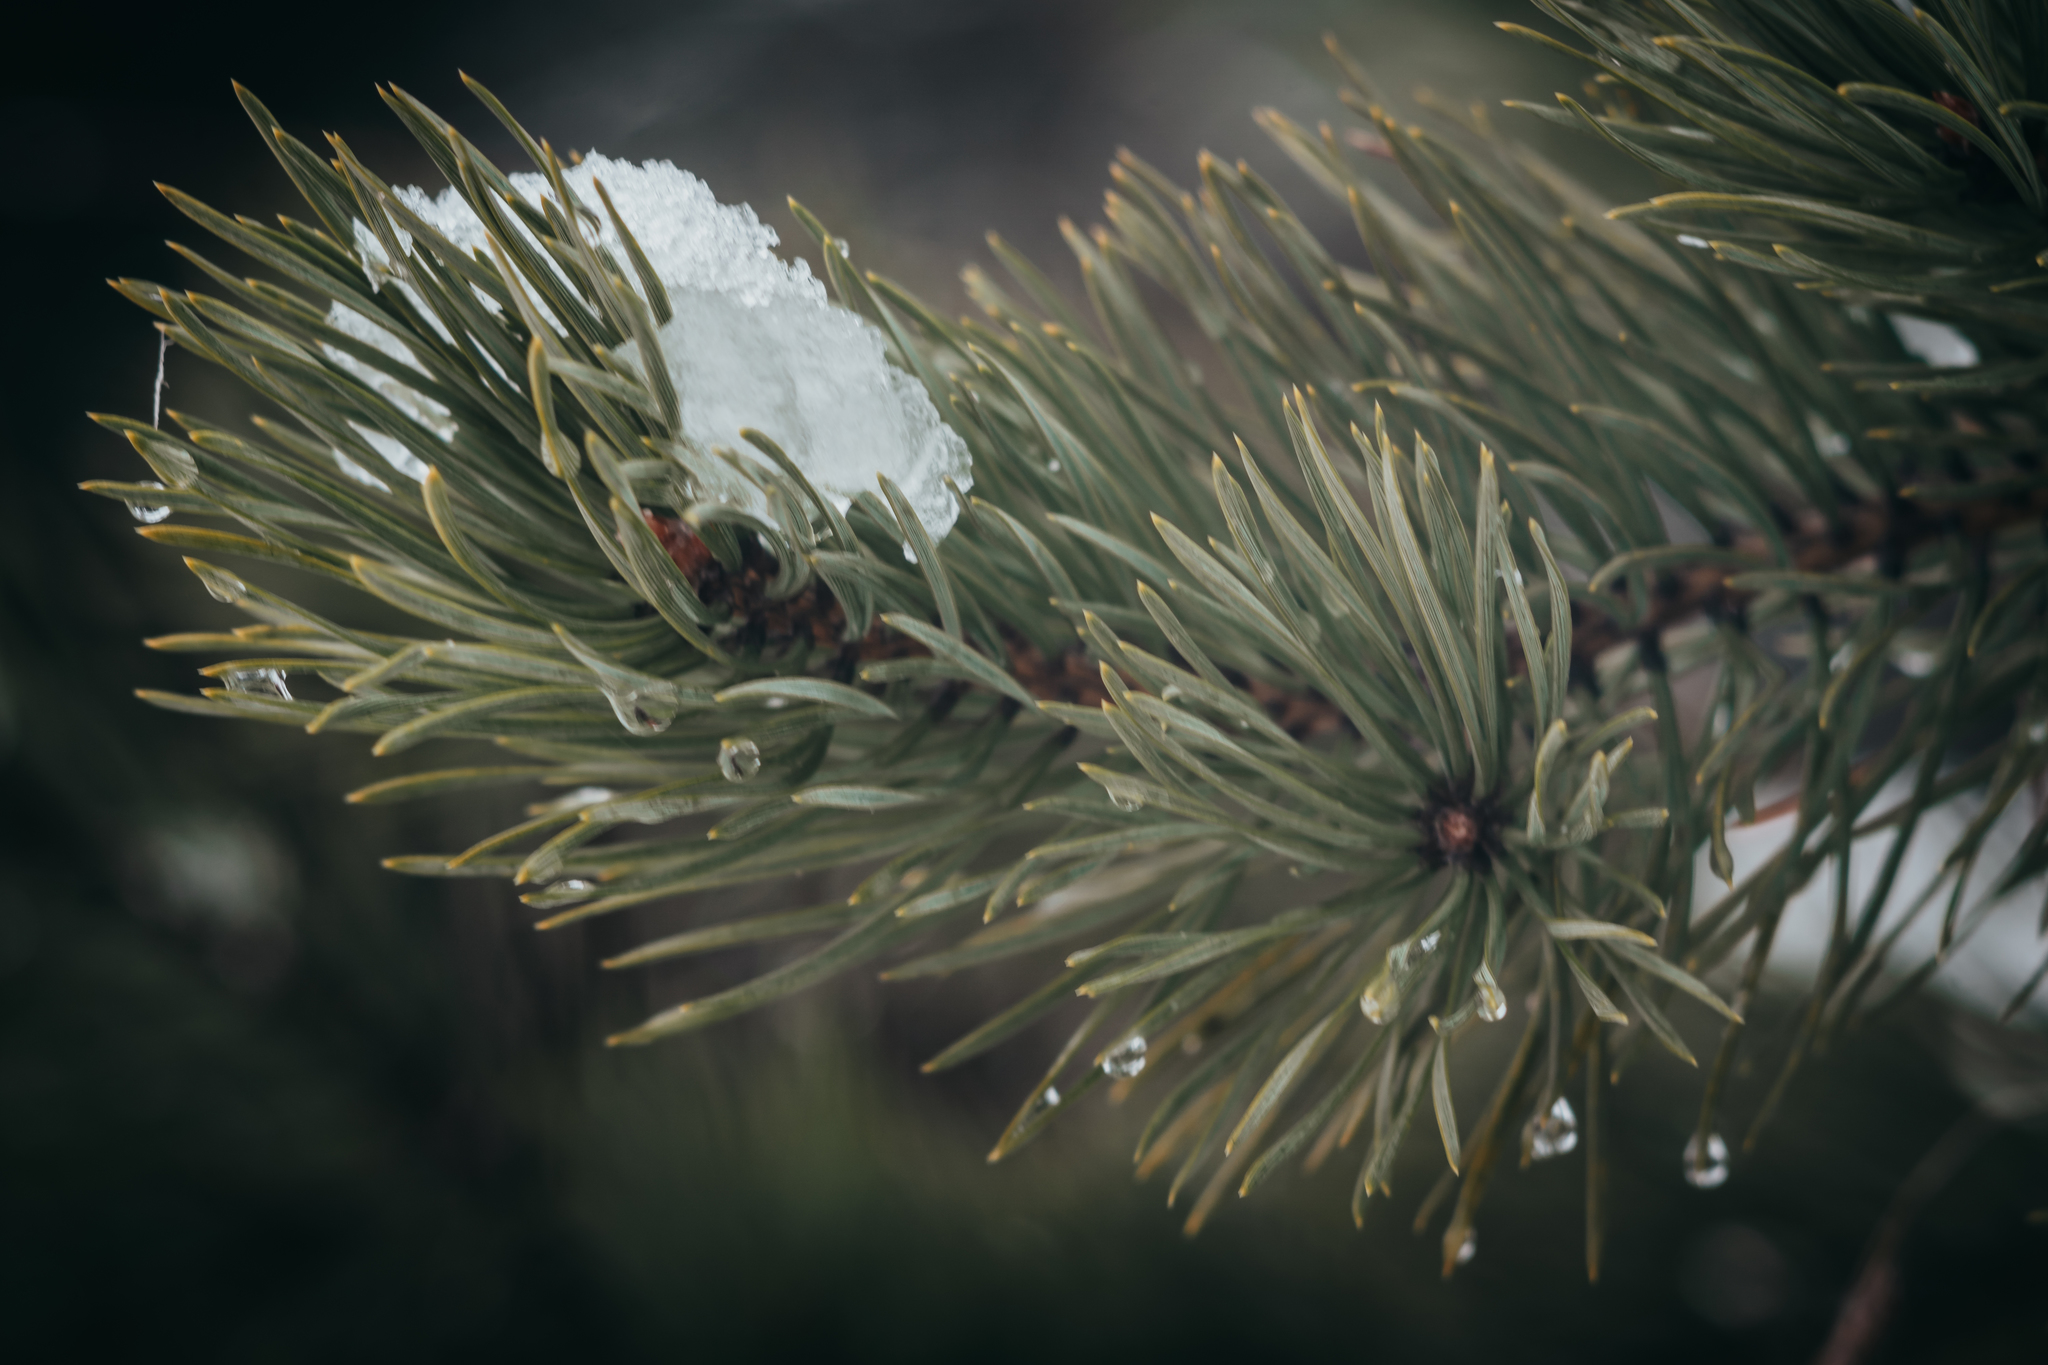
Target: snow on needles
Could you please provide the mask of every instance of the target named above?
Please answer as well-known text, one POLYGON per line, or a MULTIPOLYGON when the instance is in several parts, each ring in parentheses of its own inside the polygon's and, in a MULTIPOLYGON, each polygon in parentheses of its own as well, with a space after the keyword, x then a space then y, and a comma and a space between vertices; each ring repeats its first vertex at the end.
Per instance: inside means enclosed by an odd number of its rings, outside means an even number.
MULTIPOLYGON (((944 480, 971 487, 970 456, 963 439, 941 421, 921 384, 886 360, 883 334, 863 317, 832 304, 806 263, 777 257, 778 235, 747 206, 720 204, 703 181, 665 161, 636 165, 593 153, 563 173, 569 191, 598 213, 601 225, 582 227, 622 264, 628 259, 592 184, 600 180, 668 293, 674 316, 657 334, 680 403, 682 432, 704 451, 719 445, 753 458, 738 431, 755 427, 779 442, 820 491, 841 503, 876 487, 877 473, 895 482, 935 540, 952 527, 957 508, 944 480)), ((393 193, 462 250, 487 249, 486 229, 455 189, 431 196, 415 186, 393 193)), ((327 353, 445 441, 454 431, 445 408, 330 347, 327 353)), ((691 468, 707 495, 759 513, 764 510, 752 485, 707 461, 691 468)), ((335 326, 409 364, 414 361, 399 339, 338 303, 329 316, 335 326)), ((385 251, 366 226, 358 222, 355 243, 374 287, 392 279, 385 251)), ((386 435, 362 433, 399 471, 421 476, 425 468, 386 435)), ((540 174, 511 175, 515 190, 536 206, 552 190, 540 174)), ((617 354, 638 364, 637 348, 628 343, 617 354)))

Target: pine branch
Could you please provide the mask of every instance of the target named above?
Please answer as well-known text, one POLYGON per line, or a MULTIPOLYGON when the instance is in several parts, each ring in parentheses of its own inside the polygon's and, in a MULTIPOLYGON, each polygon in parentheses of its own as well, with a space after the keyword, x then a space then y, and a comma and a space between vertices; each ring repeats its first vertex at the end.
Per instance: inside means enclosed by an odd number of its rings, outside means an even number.
MULTIPOLYGON (((751 942, 812 935, 820 945, 760 978, 665 1009, 612 1041, 640 1045, 754 1009, 858 967, 901 979, 1038 959, 1049 975, 931 1061, 953 1066, 1066 1009, 1080 1018, 995 1148, 1014 1153, 1090 1087, 1163 1091, 1141 1145, 1140 1174, 1175 1163, 1171 1200, 1200 1176, 1189 1229, 1303 1151, 1313 1166, 1370 1126, 1354 1203, 1381 1195, 1425 1093, 1457 1195, 1445 1244, 1449 1270, 1517 1117, 1526 1159, 1563 1155, 1580 1135, 1562 1080, 1585 1064, 1589 1272, 1599 1270, 1603 1087, 1645 1038, 1696 1065, 1672 1005, 1721 1016, 1688 1168, 1705 1177, 1744 1028, 1790 897, 1865 837, 1890 840, 1877 886, 1838 900, 1825 959, 1759 1126, 1800 1058, 1939 963, 1892 964, 1903 928, 1936 903, 1946 952, 1996 906, 1965 899, 1994 821, 2048 769, 2048 559, 2038 447, 2048 424, 2039 144, 2048 25, 2025 3, 1947 3, 1909 18, 1877 0, 1542 3, 1601 69, 1600 114, 1567 97, 1556 111, 1687 188, 1610 214, 1563 171, 1474 122, 1445 134, 1393 120, 1340 51, 1345 100, 1370 126, 1308 130, 1264 110, 1274 142, 1349 209, 1372 271, 1344 266, 1250 166, 1203 158, 1193 193, 1126 153, 1098 229, 1068 229, 1088 307, 996 240, 1010 283, 969 272, 978 317, 954 320, 872 273, 805 210, 836 306, 770 257, 758 223, 657 172, 591 157, 570 168, 473 82, 535 167, 511 177, 404 91, 381 92, 450 182, 442 198, 386 186, 338 140, 323 159, 241 98, 317 222, 237 220, 168 189, 180 211, 271 274, 245 280, 191 252, 221 296, 116 281, 177 346, 229 371, 267 405, 248 431, 174 411, 180 435, 111 416, 158 482, 100 482, 252 625, 149 642, 224 657, 198 696, 145 694, 170 710, 372 735, 380 755, 443 739, 491 740, 518 761, 413 773, 353 793, 362 802, 565 788, 470 849, 390 860, 413 875, 510 877, 545 928, 805 869, 857 871, 849 901, 690 929, 614 956, 614 969, 751 942), (886 398, 777 433, 696 426, 701 393, 777 408, 748 381, 838 363, 868 366, 833 392, 886 398), (1695 853, 1732 880, 1726 826, 1795 755, 1803 766, 1787 845, 1713 906, 1691 904, 1695 853), (1533 992, 1521 1045, 1475 1130, 1452 1107, 1460 1039, 1533 992), (1975 787, 1985 807, 1903 921, 1886 917, 1908 842, 1928 811, 1975 787), (343 582, 419 624, 398 635, 329 620, 211 559, 343 582), (1407 215, 1351 154, 1400 168, 1437 220, 1407 215), (1697 671, 1709 697, 1704 720, 1678 714, 1673 678, 1697 671), (1700 980, 1742 954, 1732 1003, 1700 980), (1958 746, 1989 717, 2008 742, 1972 753, 1958 746), (687 269, 657 243, 696 230, 687 269), (1932 338, 1965 363, 1917 364, 1932 338), (707 368, 704 343, 753 365, 707 368)), ((2046 818, 1992 877, 2001 896, 2048 869, 2046 818)))

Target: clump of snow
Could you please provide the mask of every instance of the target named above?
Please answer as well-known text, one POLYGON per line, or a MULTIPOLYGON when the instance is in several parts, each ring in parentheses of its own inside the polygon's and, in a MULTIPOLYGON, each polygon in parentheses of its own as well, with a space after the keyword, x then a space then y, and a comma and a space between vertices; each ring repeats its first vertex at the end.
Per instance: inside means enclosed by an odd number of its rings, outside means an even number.
MULTIPOLYGON (((566 185, 599 220, 581 219, 581 231, 608 249, 637 292, 625 251, 593 186, 600 179, 666 291, 674 314, 657 338, 680 403, 682 433, 705 452, 718 445, 754 458, 738 431, 753 426, 776 440, 821 492, 843 505, 887 474, 936 540, 950 529, 958 510, 944 480, 971 487, 970 456, 962 438, 942 422, 920 382, 887 362, 882 332, 857 314, 832 304, 804 261, 784 262, 775 252, 779 236, 745 205, 721 205, 703 181, 665 161, 636 165, 592 153, 564 173, 566 185)), ((485 227, 454 188, 433 197, 415 186, 393 191, 415 213, 464 251, 488 250, 485 227)), ((329 354, 445 440, 454 432, 446 410, 388 377, 329 348, 329 354)), ((707 496, 761 512, 760 497, 750 484, 709 461, 696 461, 690 470, 707 496)), ((401 341, 337 303, 330 321, 409 365, 416 363, 401 341)), ((389 258, 372 232, 358 223, 355 243, 374 288, 391 278, 389 258)), ((537 206, 553 189, 539 173, 510 176, 515 191, 537 206)), ((632 364, 640 361, 630 343, 618 353, 632 364)))

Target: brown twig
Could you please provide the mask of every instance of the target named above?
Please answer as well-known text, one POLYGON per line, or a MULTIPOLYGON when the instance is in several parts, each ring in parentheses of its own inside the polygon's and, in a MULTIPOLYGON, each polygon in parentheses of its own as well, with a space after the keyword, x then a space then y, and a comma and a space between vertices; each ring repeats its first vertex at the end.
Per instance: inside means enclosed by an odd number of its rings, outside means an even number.
MULTIPOLYGON (((726 603, 739 623, 763 644, 789 643, 806 634, 820 646, 838 645, 841 671, 850 677, 860 663, 923 654, 922 647, 877 623, 860 641, 844 643, 845 614, 828 587, 817 579, 790 598, 771 602, 765 592, 778 566, 752 536, 742 536, 743 564, 729 571, 682 519, 645 508, 643 516, 704 601, 726 603)), ((2048 491, 2031 495, 1987 498, 1951 504, 1937 514, 1902 498, 1852 504, 1832 524, 1813 513, 1786 537, 1792 569, 1810 573, 1834 573, 1873 556, 1880 572, 1899 574, 1912 550, 1940 535, 1956 534, 1978 542, 2021 522, 2048 517, 2048 491)), ((1572 677, 1590 686, 1598 657, 1618 645, 1656 643, 1666 631, 1700 617, 1738 620, 1752 595, 1729 587, 1725 562, 1659 572, 1651 582, 1651 601, 1633 623, 1582 598, 1573 602, 1572 677)), ((1037 699, 1094 707, 1106 700, 1098 669, 1079 642, 1050 657, 1020 633, 1001 625, 1008 671, 1037 699)), ((1350 731, 1349 723, 1335 704, 1310 690, 1297 691, 1233 673, 1228 675, 1293 736, 1307 738, 1350 731)), ((1730 547, 1766 566, 1774 562, 1765 536, 1752 534, 1736 539, 1730 547)), ((1510 671, 1527 671, 1518 640, 1510 636, 1510 671)))

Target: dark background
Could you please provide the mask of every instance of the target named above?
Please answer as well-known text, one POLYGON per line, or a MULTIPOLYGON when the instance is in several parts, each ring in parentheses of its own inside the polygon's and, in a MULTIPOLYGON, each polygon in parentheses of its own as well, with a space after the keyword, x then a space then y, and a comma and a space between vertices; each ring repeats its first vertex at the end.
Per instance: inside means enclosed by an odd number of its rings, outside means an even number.
MULTIPOLYGON (((1805 1076, 1761 1150, 1712 1193, 1678 1179, 1697 1078, 1664 1059, 1641 1063, 1620 1090, 1606 1283, 1584 1285, 1577 1155, 1498 1182, 1479 1223, 1479 1257, 1446 1284, 1406 1224, 1434 1174, 1424 1140, 1362 1234, 1344 1213, 1353 1170, 1278 1179, 1195 1241, 1126 1168, 1134 1116, 1090 1106, 1005 1167, 980 1160, 1045 1051, 1041 1037, 936 1081, 914 1067, 973 1018, 985 981, 886 992, 854 981, 709 1034, 630 1055, 603 1051, 602 1034, 716 977, 607 978, 592 965, 620 929, 539 938, 503 886, 403 881, 376 866, 385 852, 459 847, 497 824, 501 809, 342 806, 338 793, 384 775, 357 741, 167 715, 133 701, 134 686, 189 690, 196 658, 145 652, 141 636, 232 622, 165 553, 138 541, 122 508, 74 492, 79 478, 143 476, 126 445, 83 420, 87 408, 147 415, 157 347, 148 321, 99 283, 115 273, 197 284, 161 239, 201 237, 149 188, 156 178, 250 215, 288 209, 290 192, 228 90, 239 77, 307 141, 333 129, 393 182, 434 182, 370 86, 402 83, 510 164, 509 148, 454 74, 477 74, 554 145, 674 159, 798 239, 781 200, 793 191, 853 241, 860 260, 957 309, 956 275, 990 225, 1058 268, 1057 216, 1089 220, 1119 144, 1187 180, 1198 148, 1254 158, 1335 244, 1345 229, 1250 125, 1258 102, 1306 119, 1336 115, 1316 37, 1333 27, 1397 96, 1425 83, 1454 98, 1539 97, 1584 75, 1485 22, 1533 17, 1510 0, 1258 4, 1183 0, 760 0, 636 4, 81 7, 9 22, 0 124, 14 169, 0 198, 7 290, 0 333, 0 1355, 27 1359, 428 1357, 1066 1359, 1808 1360, 1818 1348, 1875 1220, 1912 1163, 1965 1108, 1964 1089, 2012 1063, 2005 1042, 1960 1067, 1959 1023, 1929 1005, 1907 1011, 1805 1076)), ((2048 1202, 2048 1143, 2010 1131, 1992 1141, 1914 1227, 1884 1360, 2036 1360, 2048 1353, 2048 1230, 2021 1215, 2048 1202)), ((174 354, 169 403, 231 420, 245 400, 174 354)), ((1639 183, 1589 146, 1533 137, 1617 194, 1639 183)))

